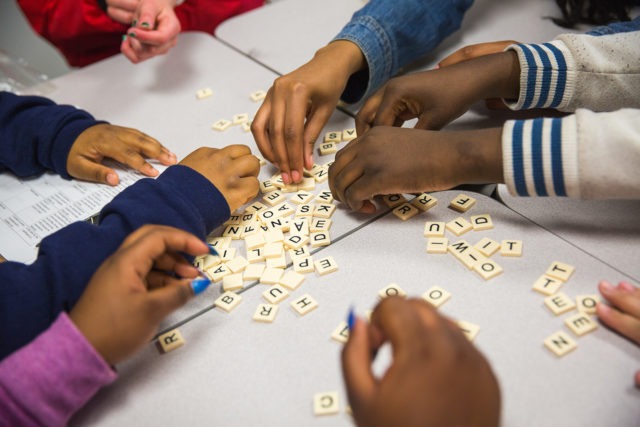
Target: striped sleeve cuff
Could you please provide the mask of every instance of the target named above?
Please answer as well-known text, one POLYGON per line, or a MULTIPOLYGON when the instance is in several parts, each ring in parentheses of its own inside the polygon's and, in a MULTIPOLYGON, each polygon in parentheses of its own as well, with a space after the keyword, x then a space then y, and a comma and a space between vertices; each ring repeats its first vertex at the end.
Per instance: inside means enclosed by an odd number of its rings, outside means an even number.
POLYGON ((514 50, 518 56, 521 70, 520 79, 520 92, 517 102, 509 102, 505 100, 506 105, 513 110, 519 110, 537 108, 552 108, 561 110, 569 103, 575 82, 575 68, 573 58, 563 41, 556 40, 551 42, 540 44, 518 44, 509 46, 506 50, 514 50))
POLYGON ((507 121, 504 126, 502 135, 503 167, 505 182, 511 194, 518 196, 561 197, 580 198, 578 175, 577 130, 575 116, 571 115, 563 118, 543 118, 507 121))

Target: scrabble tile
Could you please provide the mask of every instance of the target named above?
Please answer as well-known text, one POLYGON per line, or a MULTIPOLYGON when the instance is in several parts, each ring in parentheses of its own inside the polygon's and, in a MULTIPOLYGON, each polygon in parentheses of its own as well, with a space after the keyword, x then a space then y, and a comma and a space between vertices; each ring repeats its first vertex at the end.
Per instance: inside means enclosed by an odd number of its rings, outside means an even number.
POLYGON ((389 285, 380 290, 378 293, 379 298, 381 299, 385 298, 389 296, 399 296, 404 297, 406 296, 406 292, 400 287, 397 284, 393 283, 389 285))
POLYGON ((562 286, 563 282, 553 277, 544 274, 535 281, 533 285, 532 289, 542 294, 547 296, 555 294, 559 289, 562 286))
POLYGON ((203 88, 196 91, 196 98, 202 100, 200 99, 205 99, 210 97, 214 94, 213 93, 212 89, 207 87, 208 88, 203 88))
POLYGON ((402 204, 407 202, 406 198, 402 195, 398 194, 393 194, 391 195, 384 195, 382 198, 383 202, 390 208, 394 208, 402 204))
POLYGON ((219 298, 215 300, 215 306, 227 312, 230 312, 241 302, 242 298, 241 296, 233 292, 224 292, 219 298))
POLYGON ((479 326, 469 322, 463 321, 457 321, 458 326, 467 338, 469 341, 473 341, 477 335, 480 329, 479 326))
POLYGON ((290 258, 293 260, 297 259, 301 257, 310 257, 310 253, 307 245, 297 249, 288 250, 290 258))
POLYGON ((312 193, 305 191, 298 191, 297 193, 292 196, 290 200, 292 203, 300 205, 309 203, 313 198, 314 197, 313 193, 312 193))
POLYGON ((462 217, 459 217, 455 219, 446 223, 445 228, 457 236, 459 236, 471 230, 472 230, 472 225, 467 220, 462 217))
POLYGON ((223 291, 235 291, 243 287, 243 273, 233 273, 235 274, 230 274, 224 277, 222 283, 222 287, 223 291))
POLYGON ((579 312, 563 320, 565 324, 576 336, 582 336, 597 329, 597 323, 586 313, 579 312))
MULTIPOLYGON (((290 235, 308 236, 310 231, 309 226, 309 217, 300 217, 295 219, 291 221, 290 226, 290 235)), ((323 221, 327 221, 324 218, 323 221)))
POLYGON ((277 188, 279 187, 274 186, 271 180, 267 179, 268 180, 260 181, 259 184, 259 188, 261 193, 266 195, 279 189, 277 188))
POLYGON ((337 146, 335 142, 323 142, 325 143, 321 143, 318 149, 320 155, 323 156, 335 153, 337 152, 337 146))
POLYGON ((295 217, 312 217, 314 209, 314 206, 311 204, 304 204, 300 205, 296 208, 295 217))
POLYGON ((271 304, 277 304, 288 297, 289 293, 287 289, 278 284, 276 284, 263 291, 262 296, 265 300, 271 304))
POLYGON ((357 137, 357 133, 355 128, 351 128, 349 129, 344 129, 342 132, 342 141, 348 142, 356 138, 357 137))
POLYGON ((297 190, 310 191, 314 190, 316 186, 316 182, 314 178, 312 177, 303 177, 303 178, 300 183, 297 184, 297 190))
POLYGON ((321 232, 318 232, 310 233, 310 241, 311 247, 321 247, 330 245, 331 241, 330 237, 329 232, 323 232, 325 231, 321 232))
POLYGON ((270 230, 264 233, 265 239, 266 244, 272 243, 283 242, 284 240, 284 235, 282 231, 283 230, 273 229, 275 230, 270 230))
POLYGON ((157 339, 163 353, 167 353, 172 351, 184 345, 185 341, 179 329, 173 329, 157 337, 157 339))
POLYGON ((468 269, 472 269, 476 263, 482 260, 486 260, 486 258, 479 252, 475 249, 467 242, 461 239, 460 241, 450 244, 448 248, 449 252, 468 269))
POLYGON ((446 254, 448 251, 449 240, 445 237, 434 237, 427 240, 426 252, 434 254, 446 254))
POLYGON ((265 242, 265 238, 263 234, 261 233, 256 233, 248 236, 244 238, 245 244, 246 249, 248 250, 258 248, 264 246, 265 242))
POLYGON ((281 277, 279 284, 286 288, 290 290, 295 290, 304 282, 305 278, 304 274, 299 273, 295 271, 289 270, 281 277))
POLYGON ((278 284, 285 271, 281 268, 265 268, 264 272, 260 278, 260 283, 264 284, 273 285, 278 284))
MULTIPOLYGON (((252 120, 249 120, 240 124, 241 128, 244 132, 250 132, 251 130, 251 128, 252 120)), ((261 158, 260 159, 260 165, 262 165, 266 164, 265 160, 261 158)))
POLYGON ((551 265, 547 270, 545 274, 552 277, 556 278, 561 281, 566 282, 570 278, 573 273, 575 269, 573 266, 560 262, 554 261, 551 265))
POLYGON ((472 225, 474 231, 482 231, 487 230, 495 228, 494 227, 490 214, 484 214, 482 215, 476 215, 470 217, 470 221, 472 225))
POLYGON ((466 212, 472 207, 476 204, 476 199, 464 194, 460 194, 450 201, 449 207, 459 212, 466 212))
POLYGON ((411 201, 411 205, 419 209, 420 211, 425 212, 437 205, 438 200, 434 197, 427 193, 423 193, 418 196, 411 201))
POLYGON ((236 214, 232 214, 224 223, 225 227, 227 225, 237 225, 241 223, 241 215, 236 214))
POLYGON ((280 306, 273 304, 259 304, 253 316, 253 320, 264 323, 272 323, 275 319, 280 306))
POLYGON ((225 237, 229 237, 233 240, 240 240, 241 238, 243 227, 238 224, 239 225, 228 225, 223 231, 222 235, 225 237))
POLYGON ((392 209, 392 213, 401 220, 405 221, 415 216, 421 212, 420 210, 409 203, 404 203, 392 209))
POLYGON ((596 309, 597 303, 601 301, 600 295, 595 294, 591 295, 580 295, 576 297, 576 305, 578 310, 584 313, 593 315, 596 314, 596 309))
POLYGON ((253 92, 250 94, 250 99, 255 102, 261 101, 262 100, 266 97, 267 93, 266 91, 262 90, 258 90, 253 92))
POLYGON ((423 233, 424 237, 444 237, 445 233, 445 222, 437 222, 427 221, 425 224, 423 233))
POLYGON ((331 227, 332 223, 332 220, 328 218, 313 218, 310 225, 309 226, 309 230, 310 232, 314 232, 329 231, 331 227))
POLYGON ((264 247, 258 247, 260 248, 256 248, 247 250, 247 259, 250 264, 263 261, 265 260, 264 253, 264 247))
POLYGON ((450 293, 442 288, 437 286, 433 286, 421 296, 423 299, 431 304, 435 307, 438 308, 446 302, 451 298, 451 293, 450 293))
MULTIPOLYGON (((485 280, 489 280, 497 276, 503 272, 503 268, 493 260, 484 258, 478 261, 473 264, 473 270, 477 272, 485 280)), ((468 255, 472 257, 472 254, 468 255)))
POLYGON ((309 294, 306 294, 297 298, 291 302, 291 307, 301 316, 303 316, 314 310, 319 306, 316 300, 312 298, 309 294))
POLYGON ((231 274, 231 271, 227 268, 226 264, 221 264, 212 269, 206 270, 206 273, 212 281, 216 283, 222 280, 226 275, 231 274))
POLYGON ((334 200, 333 194, 329 191, 323 191, 318 193, 316 197, 313 199, 316 203, 325 204, 332 204, 334 200))
POLYGON ((495 253, 500 249, 501 245, 497 242, 487 237, 483 237, 478 243, 472 246, 485 256, 489 257, 495 253))
POLYGON ((203 270, 207 270, 212 268, 220 264, 221 262, 221 257, 219 256, 211 255, 209 254, 202 258, 201 264, 199 267, 203 270))
POLYGON ((500 255, 506 257, 521 257, 523 252, 523 242, 520 240, 502 240, 500 250, 500 255))
POLYGON ((232 240, 230 237, 226 237, 218 236, 220 237, 210 238, 207 239, 207 243, 213 247, 219 252, 223 251, 228 248, 231 244, 232 240))
POLYGON ((567 295, 561 292, 556 293, 558 294, 551 295, 545 298, 544 301, 545 306, 556 316, 563 314, 574 309, 575 309, 576 305, 567 295))
POLYGON ((313 214, 314 219, 315 218, 331 218, 336 209, 336 206, 332 204, 324 203, 320 203, 322 204, 316 204, 313 214))
POLYGON ((224 119, 221 119, 217 121, 211 126, 213 130, 220 131, 224 131, 229 128, 232 124, 232 122, 228 120, 224 119))
POLYGON ((267 206, 261 203, 256 201, 257 202, 254 202, 247 207, 245 211, 248 212, 259 212, 267 209, 267 206))
POLYGON ((282 254, 283 250, 284 250, 283 243, 279 242, 274 242, 272 243, 266 243, 264 246, 264 251, 263 251, 265 259, 273 258, 278 257, 282 254))
POLYGON ((280 268, 284 269, 287 265, 286 256, 284 250, 283 250, 279 256, 271 258, 266 258, 266 267, 269 268, 280 268))
POLYGON ((320 276, 334 272, 338 270, 338 266, 333 257, 329 256, 316 261, 315 260, 314 266, 315 264, 315 270, 320 276))
POLYGON ((326 143, 337 143, 341 142, 342 138, 341 132, 332 131, 330 132, 325 133, 323 141, 326 143))
POLYGON ((264 272, 266 266, 263 264, 249 264, 243 272, 243 281, 255 280, 259 280, 264 272))
POLYGON ((272 191, 268 193, 263 197, 263 201, 270 206, 274 207, 275 206, 281 203, 286 200, 286 198, 285 194, 280 192, 281 191, 272 191))
POLYGON ((254 222, 252 223, 248 223, 244 224, 243 229, 241 235, 241 239, 245 240, 245 244, 246 242, 247 237, 258 234, 262 235, 259 222, 254 222))
POLYGON ((227 268, 233 273, 239 273, 243 271, 249 263, 245 258, 241 256, 238 256, 231 260, 232 261, 227 262, 227 268))
POLYGON ((301 235, 291 235, 286 237, 283 243, 286 250, 287 249, 297 249, 305 245, 309 242, 309 236, 301 235))
POLYGON ((576 342, 571 339, 566 333, 562 331, 558 331, 550 336, 544 340, 544 346, 556 355, 556 356, 561 357, 578 347, 577 346, 576 342))
POLYGON ((247 122, 249 119, 249 115, 246 113, 240 113, 242 114, 237 114, 232 117, 232 121, 233 125, 238 125, 247 122))
POLYGON ((338 392, 326 392, 314 395, 313 403, 314 413, 316 416, 327 415, 334 415, 339 413, 339 407, 338 392))
POLYGON ((313 176, 316 183, 321 183, 325 182, 328 178, 329 173, 329 169, 328 167, 323 165, 317 169, 313 176))
POLYGON ((342 321, 334 331, 332 332, 331 337, 334 340, 341 343, 346 343, 349 337, 349 330, 348 325, 346 322, 342 321))
POLYGON ((315 271, 315 265, 311 257, 303 257, 293 260, 293 266, 294 270, 298 273, 305 274, 315 271))

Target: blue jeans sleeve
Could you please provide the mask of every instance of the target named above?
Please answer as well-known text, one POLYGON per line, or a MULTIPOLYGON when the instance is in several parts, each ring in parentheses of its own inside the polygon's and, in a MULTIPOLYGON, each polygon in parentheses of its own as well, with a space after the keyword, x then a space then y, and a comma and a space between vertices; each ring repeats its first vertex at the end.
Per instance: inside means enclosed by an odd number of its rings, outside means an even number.
POLYGON ((372 0, 355 13, 350 21, 333 40, 347 40, 356 44, 362 51, 367 61, 368 68, 352 75, 342 96, 344 102, 353 103, 369 96, 389 79, 398 73, 401 68, 425 55, 460 27, 464 15, 474 0, 372 0))

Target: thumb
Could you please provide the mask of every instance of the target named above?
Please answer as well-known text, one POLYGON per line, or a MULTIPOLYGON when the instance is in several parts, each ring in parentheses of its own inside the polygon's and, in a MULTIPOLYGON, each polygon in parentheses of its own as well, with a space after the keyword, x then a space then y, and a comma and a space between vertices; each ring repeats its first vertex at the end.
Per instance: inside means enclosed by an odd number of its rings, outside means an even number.
POLYGON ((353 329, 351 330, 349 339, 343 348, 342 357, 342 367, 345 384, 347 390, 348 398, 357 420, 357 415, 366 413, 367 402, 370 401, 375 391, 375 379, 371 370, 372 356, 372 349, 366 327, 365 322, 361 319, 357 319, 353 329))
POLYGON ((149 303, 153 318, 159 323, 170 314, 187 303, 193 296, 193 292, 189 280, 182 281, 149 291, 149 303))
POLYGON ((137 27, 147 30, 154 30, 156 25, 156 18, 160 11, 160 9, 156 1, 142 0, 138 9, 138 17, 137 21, 138 23, 137 27))

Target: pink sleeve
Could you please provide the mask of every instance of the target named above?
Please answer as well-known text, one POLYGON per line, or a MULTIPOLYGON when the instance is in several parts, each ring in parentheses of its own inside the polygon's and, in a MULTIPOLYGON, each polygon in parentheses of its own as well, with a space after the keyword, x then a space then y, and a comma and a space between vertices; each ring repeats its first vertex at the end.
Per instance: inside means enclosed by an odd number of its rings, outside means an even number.
POLYGON ((114 381, 117 375, 88 342, 65 313, 61 313, 54 323, 34 340, 0 362, 0 419, 6 421, 11 425, 65 425, 71 416, 85 404, 100 388, 114 381))

